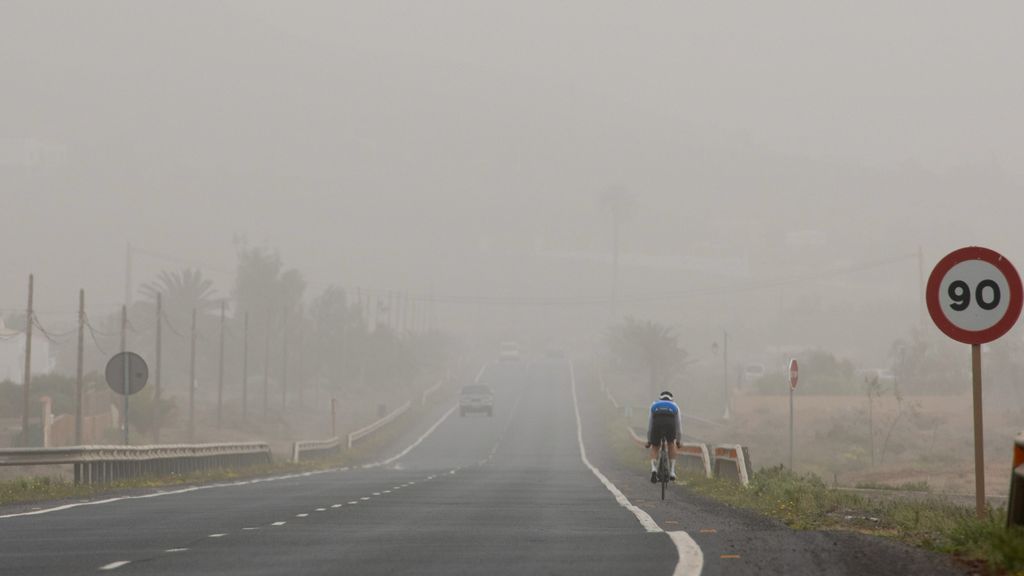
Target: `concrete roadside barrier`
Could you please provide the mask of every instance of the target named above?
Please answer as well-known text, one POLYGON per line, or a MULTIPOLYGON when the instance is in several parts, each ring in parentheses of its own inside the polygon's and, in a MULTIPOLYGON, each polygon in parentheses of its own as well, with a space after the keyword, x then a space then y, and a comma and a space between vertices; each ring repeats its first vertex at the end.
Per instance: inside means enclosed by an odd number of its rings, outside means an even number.
POLYGON ((713 467, 715 477, 728 479, 736 481, 745 486, 749 485, 749 481, 752 474, 749 456, 747 448, 737 444, 722 444, 714 446, 714 462, 713 467))
POLYGON ((1014 442, 1009 494, 1007 506, 1007 527, 1024 525, 1024 433, 1017 436, 1014 442))
POLYGON ((703 443, 687 443, 682 443, 682 447, 679 451, 678 461, 683 471, 694 472, 703 474, 708 478, 712 478, 712 470, 711 461, 707 445, 703 443))

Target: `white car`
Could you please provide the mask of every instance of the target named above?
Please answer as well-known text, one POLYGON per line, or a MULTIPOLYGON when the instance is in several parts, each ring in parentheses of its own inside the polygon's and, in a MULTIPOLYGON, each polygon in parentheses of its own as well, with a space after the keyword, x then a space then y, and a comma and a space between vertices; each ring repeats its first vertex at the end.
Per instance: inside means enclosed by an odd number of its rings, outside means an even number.
POLYGON ((464 417, 468 412, 484 412, 489 416, 493 416, 493 393, 490 387, 485 384, 468 384, 462 387, 459 397, 459 406, 460 416, 464 417))
POLYGON ((521 358, 521 352, 518 343, 510 341, 504 342, 500 345, 499 354, 499 361, 504 362, 518 362, 521 358))

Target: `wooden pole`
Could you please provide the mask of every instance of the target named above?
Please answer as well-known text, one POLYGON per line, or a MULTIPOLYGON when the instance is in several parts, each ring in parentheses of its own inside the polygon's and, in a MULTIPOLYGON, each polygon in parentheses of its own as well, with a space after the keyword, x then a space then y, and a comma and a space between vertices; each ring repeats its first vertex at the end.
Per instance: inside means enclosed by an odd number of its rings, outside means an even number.
POLYGON ((160 444, 161 418, 162 384, 161 382, 162 362, 162 319, 163 315, 162 306, 162 293, 156 293, 156 317, 155 343, 154 390, 154 410, 153 414, 154 424, 154 443, 160 444))
POLYGON ((32 338, 33 318, 34 314, 33 309, 34 275, 30 274, 29 278, 28 301, 26 315, 26 349, 24 365, 23 394, 22 433, 22 446, 29 446, 29 423, 30 401, 31 371, 31 360, 32 338))
POLYGON ((985 485, 983 426, 982 386, 981 349, 980 344, 973 344, 972 349, 972 370, 973 392, 974 428, 975 469, 976 491, 976 513, 979 518, 985 518, 987 514, 986 508, 985 485))
POLYGON ((75 413, 75 445, 82 445, 82 425, 84 412, 83 407, 83 365, 85 314, 85 299, 84 290, 80 290, 79 299, 78 332, 76 372, 75 413))
POLYGON ((220 327, 219 350, 218 380, 217 401, 217 428, 221 430, 222 424, 223 387, 224 381, 224 356, 225 334, 225 304, 222 300, 220 310, 220 327))
POLYGON ((249 314, 247 310, 244 315, 243 334, 243 349, 242 372, 242 421, 244 424, 247 420, 248 381, 248 346, 249 324, 249 314))
POLYGON ((196 310, 194 307, 192 314, 190 345, 189 391, 189 413, 188 438, 190 443, 195 442, 195 412, 196 352, 196 310))

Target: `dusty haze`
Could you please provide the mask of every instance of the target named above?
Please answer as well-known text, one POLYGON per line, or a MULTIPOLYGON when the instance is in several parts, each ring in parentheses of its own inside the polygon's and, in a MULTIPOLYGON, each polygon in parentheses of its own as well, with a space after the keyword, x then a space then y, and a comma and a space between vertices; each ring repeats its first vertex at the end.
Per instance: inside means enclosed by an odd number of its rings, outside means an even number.
POLYGON ((620 190, 630 204, 621 226, 620 315, 652 317, 675 324, 692 356, 703 356, 724 327, 752 354, 771 344, 826 346, 870 366, 882 364, 890 343, 920 321, 918 247, 926 270, 951 248, 977 242, 1024 263, 1024 239, 1019 232, 1024 176, 1024 76, 1018 73, 1024 8, 1015 2, 779 3, 755 5, 625 3, 333 2, 6 2, 0 3, 0 191, 3 208, 0 308, 23 308, 28 273, 36 273, 40 316, 56 324, 73 322, 78 287, 86 288, 91 304, 109 312, 123 301, 126 243, 134 245, 133 286, 149 281, 161 270, 200 265, 226 297, 230 292, 237 244, 268 246, 305 275, 312 295, 329 284, 437 295, 439 321, 450 330, 594 344, 609 319, 612 230, 607 191, 620 190))

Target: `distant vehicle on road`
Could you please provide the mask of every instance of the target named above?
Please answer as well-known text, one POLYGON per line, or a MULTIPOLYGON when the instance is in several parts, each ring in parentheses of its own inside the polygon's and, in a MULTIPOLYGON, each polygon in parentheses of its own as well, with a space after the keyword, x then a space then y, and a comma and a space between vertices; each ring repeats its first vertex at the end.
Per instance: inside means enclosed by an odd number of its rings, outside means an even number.
POLYGON ((765 366, 759 363, 747 363, 743 368, 741 384, 744 388, 748 388, 752 386, 765 375, 766 371, 765 366))
POLYGON ((521 352, 518 343, 513 341, 508 341, 501 343, 499 351, 499 361, 504 362, 518 362, 521 358, 521 352))
POLYGON ((558 348, 548 348, 545 352, 545 358, 551 360, 559 360, 565 358, 565 354, 563 350, 558 348))
POLYGON ((486 384, 475 383, 464 385, 461 390, 459 397, 459 408, 460 416, 463 417, 470 412, 485 412, 489 417, 493 416, 493 393, 490 387, 486 384))

